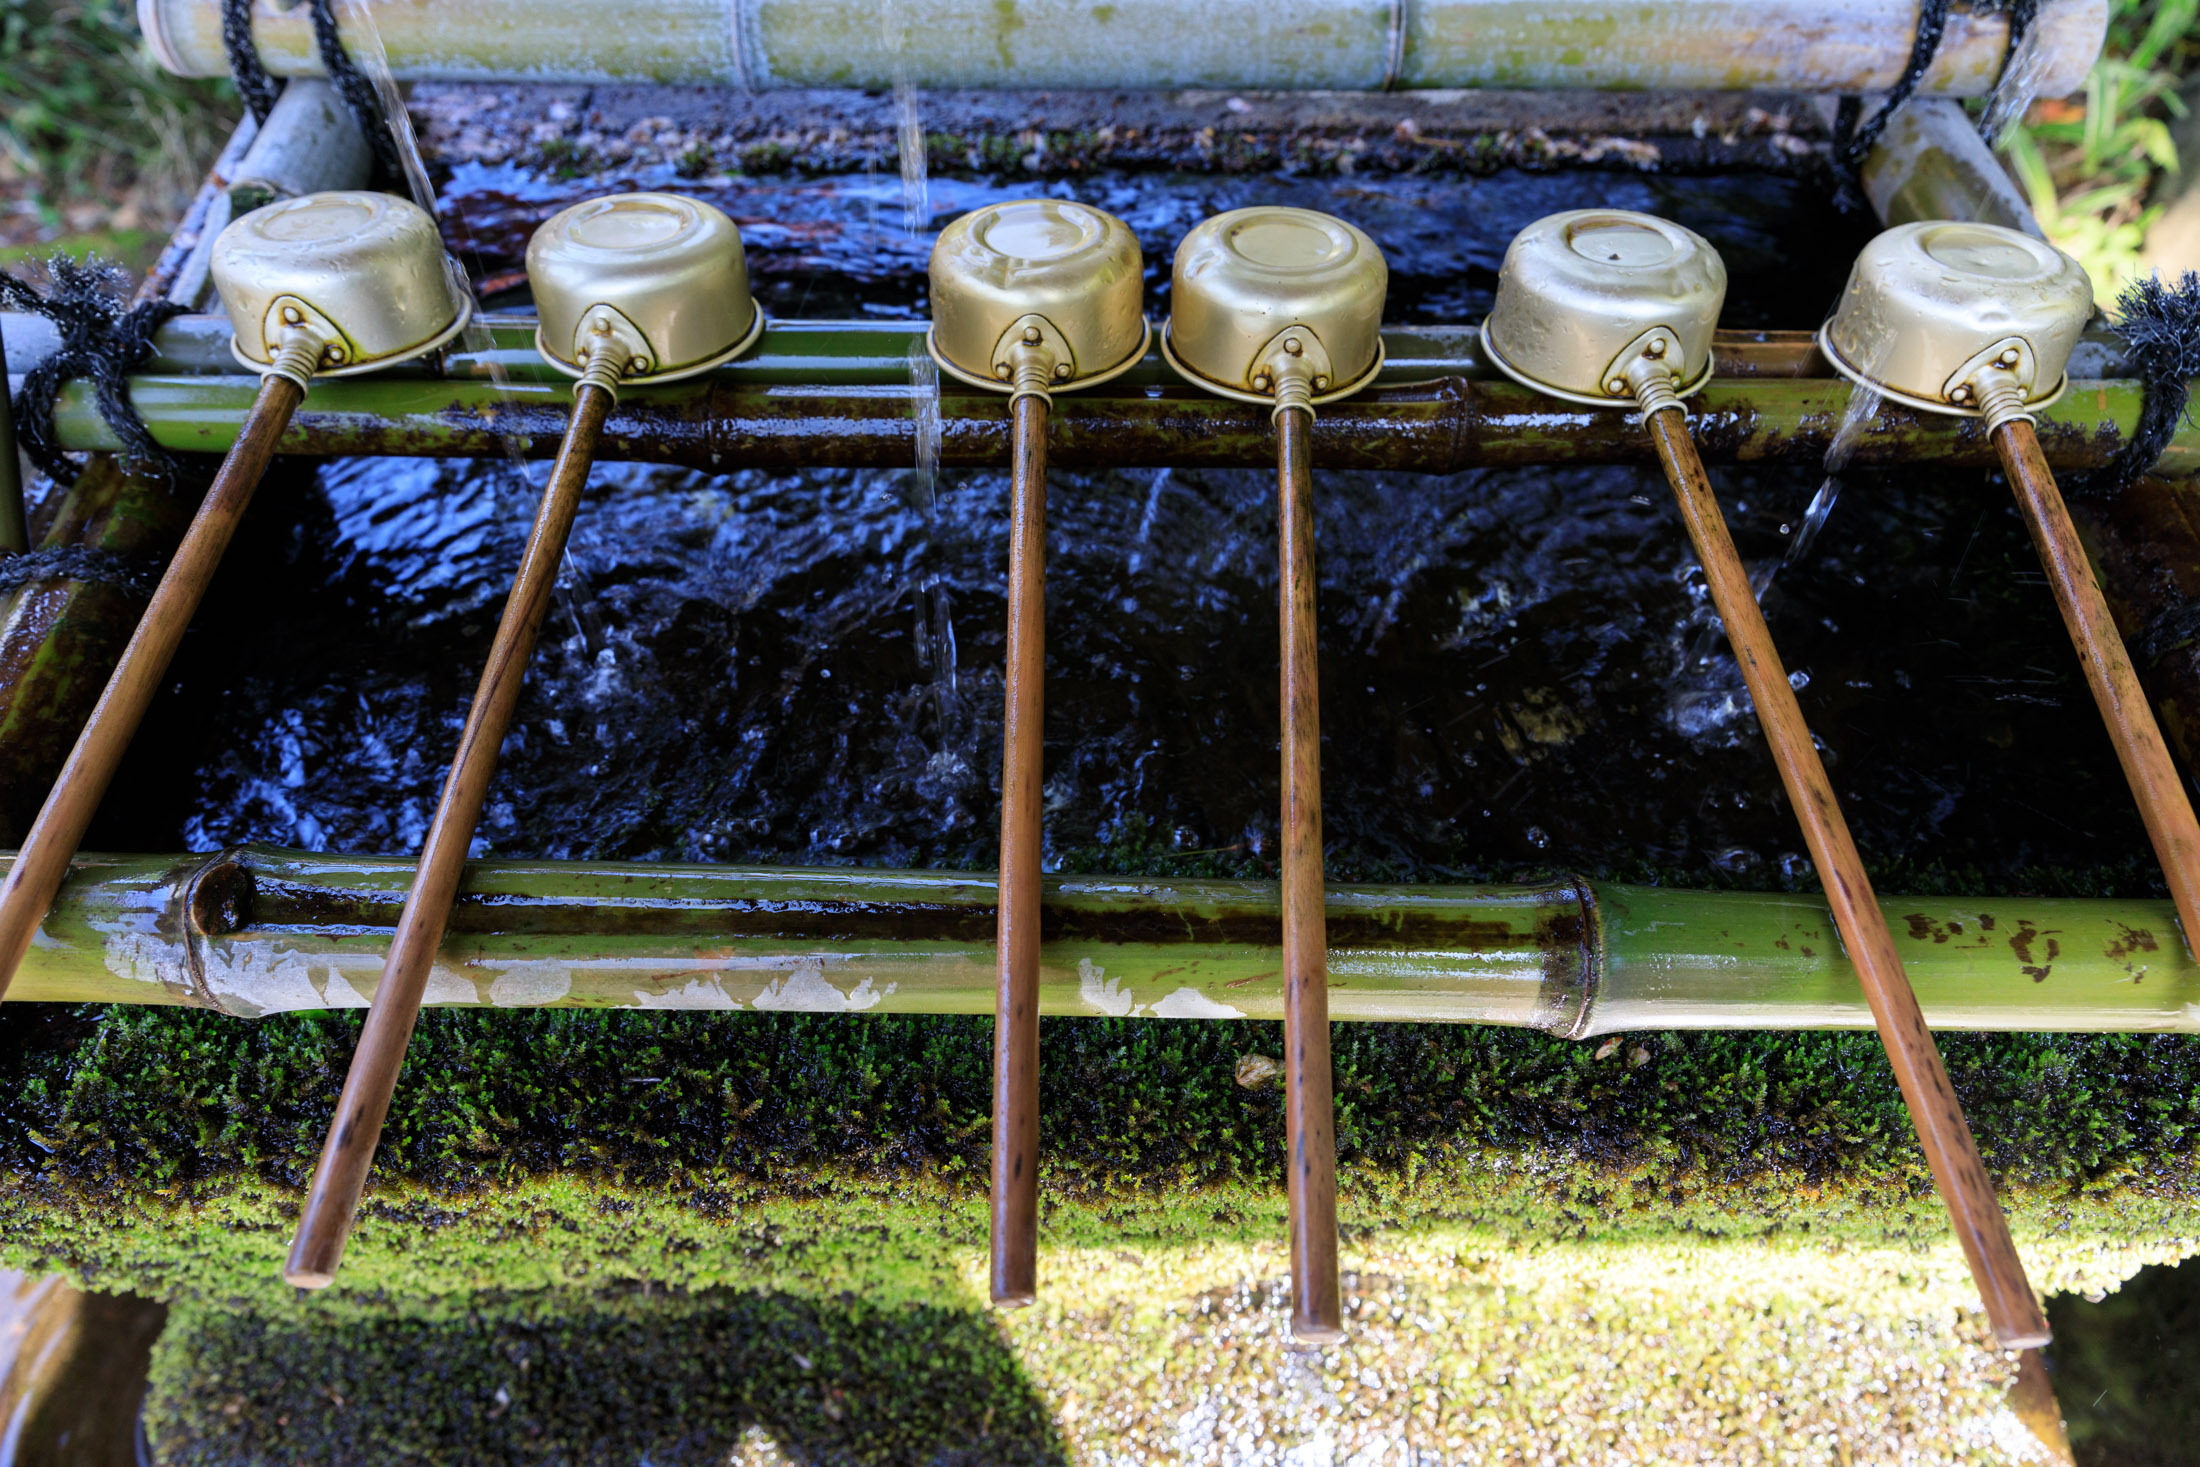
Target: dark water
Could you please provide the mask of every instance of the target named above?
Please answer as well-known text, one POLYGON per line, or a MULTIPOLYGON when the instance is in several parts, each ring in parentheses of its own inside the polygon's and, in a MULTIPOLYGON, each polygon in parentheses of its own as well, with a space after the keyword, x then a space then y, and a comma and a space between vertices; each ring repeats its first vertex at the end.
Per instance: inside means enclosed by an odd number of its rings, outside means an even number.
MULTIPOLYGON (((959 472, 699 473, 607 464, 594 476, 566 577, 493 790, 480 845, 508 855, 983 865, 994 860, 1006 532, 1005 475, 959 472)), ((1506 874, 1533 865, 1771 885, 1808 876, 1789 819, 1661 478, 1630 469, 1568 468, 1423 476, 1326 473, 1318 478, 1327 824, 1335 873, 1506 874)), ((335 850, 416 851, 524 536, 544 467, 384 460, 297 467, 264 489, 93 842, 119 849, 204 848, 251 839, 335 850)), ((1816 546, 1779 578, 1770 615, 1868 856, 1899 881, 2040 882, 2040 868, 2082 869, 2092 887, 2151 883, 2143 838, 2006 490, 1965 471, 1854 475, 1816 546)), ((1238 870, 1272 856, 1277 798, 1273 479, 1252 471, 1055 474, 1050 493, 1048 832, 1056 861, 1150 862, 1176 852, 1238 870)), ((1370 228, 1392 261, 1392 320, 1474 319, 1511 233, 1543 212, 1595 203, 1658 210, 1703 230, 1730 262, 1729 324, 1802 326, 1820 320, 1867 228, 1790 179, 1510 173, 1489 178, 1119 175, 1059 186, 1127 216, 1157 269, 1180 232, 1213 209, 1270 198, 1335 210, 1370 228)), ((475 168, 453 176, 446 219, 482 275, 514 266, 533 223, 574 198, 625 186, 688 186, 742 218, 766 304, 781 315, 920 314, 924 241, 905 231, 900 179, 760 180, 690 186, 660 175, 564 183, 475 168)), ((1777 562, 1821 475, 1800 469, 1720 476, 1737 539, 1753 563, 1777 562)), ((935 177, 928 194, 936 220, 1024 187, 935 177)))
POLYGON ((441 202, 446 235, 480 280, 521 269, 532 230, 557 210, 587 198, 634 189, 661 189, 704 199, 726 211, 741 226, 755 290, 767 310, 780 317, 926 319, 925 268, 934 232, 954 217, 989 203, 1038 195, 1079 199, 1121 216, 1138 237, 1146 259, 1149 310, 1166 315, 1170 262, 1178 240, 1209 214, 1260 202, 1307 207, 1349 218, 1379 241, 1391 272, 1386 317, 1396 323, 1479 320, 1490 302, 1502 253, 1520 227, 1559 209, 1596 206, 1641 210, 1669 217, 1712 238, 1729 268, 1728 326, 1816 326, 1841 288, 1854 255, 1877 227, 1835 211, 1820 188, 1805 181, 1750 173, 1692 176, 1599 172, 1313 176, 1266 173, 1115 171, 1051 181, 934 176, 916 187, 891 174, 686 180, 664 165, 560 180, 505 166, 462 165, 451 171, 441 202), (915 233, 906 225, 913 209, 931 223, 915 233))

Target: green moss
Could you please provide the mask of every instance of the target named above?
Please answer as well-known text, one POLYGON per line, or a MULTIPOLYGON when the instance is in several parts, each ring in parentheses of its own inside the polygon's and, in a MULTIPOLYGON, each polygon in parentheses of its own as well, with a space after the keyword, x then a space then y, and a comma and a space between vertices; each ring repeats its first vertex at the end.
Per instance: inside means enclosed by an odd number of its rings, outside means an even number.
MULTIPOLYGON (((701 1172, 725 1172, 798 1194, 817 1167, 981 1190, 990 1102, 990 1023, 984 1019, 554 1010, 489 1013, 433 1009, 422 1016, 381 1149, 381 1175, 452 1192, 565 1173, 647 1188, 701 1172)), ((1558 1159, 1586 1184, 1612 1169, 1646 1169, 1668 1186, 1733 1185, 1762 1175, 1923 1188, 1926 1176, 1893 1080, 1871 1034, 1696 1033, 1641 1036, 1609 1051, 1519 1031, 1435 1026, 1337 1025, 1333 1034, 1340 1158, 1363 1173, 1409 1175, 1462 1153, 1535 1151, 1558 1159)), ((242 1022, 191 1010, 88 1008, 34 1022, 10 1009, 0 1050, 0 1163, 23 1178, 140 1194, 241 1176, 297 1187, 318 1148, 358 1029, 355 1014, 311 1014, 242 1022)), ((1280 1092, 1234 1082, 1243 1053, 1278 1053, 1277 1025, 1061 1018, 1043 1026, 1047 1185, 1065 1198, 1185 1185, 1276 1184, 1283 1159, 1280 1092)), ((2008 1178, 2046 1187, 2189 1178, 2200 1121, 2200 1037, 2162 1035, 1945 1035, 1944 1052, 1989 1164, 2008 1178)))
POLYGON ((691 1294, 549 1295, 445 1320, 184 1310, 170 1324, 190 1345, 161 1353, 146 1422, 167 1467, 268 1462, 723 1464, 753 1427, 807 1463, 971 1462, 1009 1465, 1063 1460, 1053 1417, 994 1326, 966 1309, 795 1299, 743 1290, 691 1294))

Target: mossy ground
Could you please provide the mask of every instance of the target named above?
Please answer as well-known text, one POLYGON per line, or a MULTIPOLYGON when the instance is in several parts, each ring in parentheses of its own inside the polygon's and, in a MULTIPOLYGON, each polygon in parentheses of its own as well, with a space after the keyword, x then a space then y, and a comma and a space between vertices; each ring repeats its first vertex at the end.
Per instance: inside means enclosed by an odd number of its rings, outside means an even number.
MULTIPOLYGON (((1838 1461, 1837 1447, 2006 1461, 2005 1358, 1989 1349, 1878 1043, 1870 1034, 1639 1034, 1610 1047, 1488 1029, 1355 1025, 1334 1032, 1347 1267, 1356 1273, 1354 1342, 1331 1352, 1284 1345, 1280 1095, 1236 1084, 1238 1057, 1278 1049, 1275 1025, 1081 1019, 1046 1024, 1045 1305, 995 1321, 983 1309, 990 1026, 984 1020, 555 1011, 424 1014, 368 1206, 336 1290, 298 1297, 276 1282, 297 1200, 357 1029, 346 1013, 240 1022, 182 1010, 15 1011, 0 1028, 0 1255, 179 1301, 156 1365, 153 1421, 173 1461, 720 1461, 732 1450, 813 1461, 1270 1460, 1300 1448, 1342 1460, 1516 1460, 1521 1442, 1545 1442, 1560 1460, 1691 1460, 1838 1461)), ((2194 1249, 2200 1041, 2180 1036, 1944 1036, 1944 1050, 2041 1287, 2095 1289, 2194 1249)))

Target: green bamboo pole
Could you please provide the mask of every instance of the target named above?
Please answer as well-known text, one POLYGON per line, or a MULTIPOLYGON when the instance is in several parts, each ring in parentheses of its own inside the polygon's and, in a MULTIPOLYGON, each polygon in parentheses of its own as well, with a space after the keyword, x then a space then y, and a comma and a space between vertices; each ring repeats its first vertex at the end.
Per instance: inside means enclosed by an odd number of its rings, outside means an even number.
MULTIPOLYGON (((1368 89, 1428 88, 1761 89, 1825 93, 1886 91, 1903 72, 1920 18, 1918 0, 1674 0, 1622 7, 1602 0, 1302 0, 1280 9, 1268 0, 895 0, 645 0, 610 6, 590 0, 391 0, 366 6, 398 80, 625 81, 769 88, 786 87, 1368 89)), ((1977 5, 1955 8, 1922 85, 1926 92, 1977 96, 1993 87, 2008 49, 2007 12, 1977 5)), ((226 75, 219 0, 139 0, 139 19, 155 54, 170 71, 207 78, 226 75)), ((2044 0, 2033 23, 2043 96, 2060 96, 2080 86, 2106 32, 2106 0, 2044 0)), ((319 75, 308 7, 255 6, 252 34, 275 75, 319 75)))
MULTIPOLYGON (((769 322, 754 349, 712 373, 715 381, 752 386, 906 386, 910 383, 911 351, 922 355, 929 322, 790 320, 769 322)), ((532 343, 538 320, 528 314, 490 314, 478 319, 491 344, 481 352, 459 348, 377 372, 381 380, 485 378, 494 369, 516 383, 568 381, 547 365, 532 343)), ((1439 324, 1389 327, 1382 332, 1385 360, 1377 385, 1391 387, 1447 377, 1509 381, 1485 358, 1478 326, 1439 324)), ((1771 377, 1840 380, 1820 351, 1813 331, 1736 330, 1715 333, 1713 353, 1722 379, 1771 377)), ((145 374, 234 376, 239 370, 228 346, 233 326, 219 313, 177 317, 158 328, 145 374)), ((2070 367, 2080 390, 2094 380, 2133 376, 2123 340, 2110 329, 2097 328, 2084 335, 2070 367)), ((57 333, 42 317, 0 312, 0 327, 18 375, 60 347, 57 333)), ((1182 380, 1155 350, 1118 381, 1119 389, 1178 386, 1182 380)))
MULTIPOLYGON (((912 387, 747 384, 728 376, 632 392, 622 399, 606 430, 603 458, 698 467, 906 467, 915 451, 920 390, 912 387)), ((1473 467, 1578 462, 1648 462, 1650 449, 1625 416, 1561 403, 1512 383, 1446 378, 1362 395, 1325 413, 1315 435, 1322 461, 1342 469, 1454 472, 1473 467)), ((565 387, 545 382, 436 381, 373 376, 316 383, 283 443, 284 453, 311 455, 494 456, 515 438, 536 458, 554 455, 566 421, 565 387)), ((1111 386, 1066 401, 1056 421, 1051 457, 1062 466, 1261 466, 1273 455, 1268 429, 1256 409, 1178 387, 1111 386)), ((1822 462, 1851 392, 1837 379, 1717 379, 1690 403, 1704 459, 1713 462, 1822 462)), ((158 442, 180 452, 226 453, 255 391, 254 380, 240 375, 133 378, 132 399, 158 442)), ((2082 383, 2040 415, 2039 433, 2050 464, 2060 470, 2096 467, 2111 457, 2135 424, 2142 394, 2136 381, 2082 383)), ((1989 466, 1995 453, 1975 421, 1893 410, 1862 440, 1852 462, 1859 466, 1932 463, 1989 466)), ((999 397, 955 391, 940 398, 940 464, 961 467, 998 466, 1008 451, 1008 415, 999 397)), ((65 447, 90 451, 118 447, 84 383, 65 389, 55 418, 65 447)), ((2186 423, 2163 457, 2160 473, 2200 470, 2200 425, 2186 423)))
MULTIPOLYGON (((428 1004, 459 1006, 722 1009, 991 1014, 996 996, 992 874, 486 861, 471 864, 426 994, 428 1004)), ((1529 887, 1333 886, 1326 895, 1334 1019, 1497 1024, 1582 1037, 1623 1030, 1869 1028, 1872 1019, 1821 900, 1798 895, 1700 892, 1562 881, 1529 887)), ((10 1001, 190 1004, 243 1016, 368 1004, 414 867, 407 860, 249 848, 208 856, 81 856, 10 994, 10 1001)), ((2168 901, 1888 898, 1882 901, 1919 999, 1936 1028, 2027 1031, 2200 1032, 2200 968, 2178 939, 2168 901)), ((1039 1008, 1043 1014, 1280 1019, 1281 922, 1273 882, 1051 876, 1045 883, 1039 1008)))

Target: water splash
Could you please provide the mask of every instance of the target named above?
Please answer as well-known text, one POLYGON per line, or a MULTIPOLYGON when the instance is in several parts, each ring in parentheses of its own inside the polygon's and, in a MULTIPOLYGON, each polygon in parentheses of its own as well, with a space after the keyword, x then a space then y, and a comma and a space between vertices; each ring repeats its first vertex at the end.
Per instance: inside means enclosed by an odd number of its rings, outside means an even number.
MULTIPOLYGON (((433 218, 453 217, 461 234, 467 233, 462 207, 454 203, 448 210, 434 187, 405 99, 388 61, 386 49, 366 0, 336 0, 335 11, 352 57, 373 88, 398 155, 406 187, 415 203, 433 218)), ((467 357, 470 375, 489 383, 503 406, 516 405, 504 366, 496 354, 494 338, 457 260, 446 251, 445 266, 453 291, 474 305, 459 339, 467 357)), ((560 565, 555 587, 556 600, 591 655, 599 658, 609 650, 603 620, 569 548, 560 565)), ((547 485, 547 469, 532 462, 527 441, 512 433, 499 434, 504 460, 495 475, 498 496, 533 505, 547 485)))
MULTIPOLYGON (((914 432, 914 471, 910 480, 912 502, 922 520, 927 541, 935 543, 943 527, 937 490, 942 424, 938 367, 921 341, 912 341, 908 350, 914 432)), ((928 566, 920 581, 917 605, 919 662, 930 674, 942 728, 953 722, 954 705, 959 689, 951 590, 945 578, 928 566)))
POLYGON ((893 57, 892 78, 896 115, 896 143, 901 181, 902 224, 905 233, 914 238, 929 232, 931 214, 926 137, 917 89, 911 80, 906 59, 909 28, 899 0, 887 0, 880 13, 888 49, 893 57))
MULTIPOLYGON (((1739 667, 1725 646, 1725 628, 1712 606, 1699 576, 1690 589, 1696 601, 1689 620, 1697 629, 1684 658, 1682 675, 1668 703, 1676 727, 1693 739, 1726 741, 1751 705, 1743 686, 1739 667)), ((1780 527, 1788 539, 1782 557, 1750 568, 1752 597, 1771 614, 1771 595, 1780 576, 1803 564, 1836 506, 1844 483, 1842 475, 1884 402, 1882 394, 1870 386, 1854 382, 1821 464, 1824 476, 1798 522, 1780 527)), ((1893 342, 1884 335, 1864 343, 1864 376, 1876 379, 1893 342)), ((1807 680, 1807 672, 1790 676, 1807 680)))
POLYGON ((2035 23, 2029 26, 1988 97, 1980 124, 1981 134, 1993 148, 1999 149, 2010 131, 2025 115, 2037 97, 2052 58, 2043 43, 2044 26, 2035 23))

